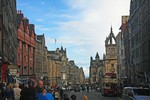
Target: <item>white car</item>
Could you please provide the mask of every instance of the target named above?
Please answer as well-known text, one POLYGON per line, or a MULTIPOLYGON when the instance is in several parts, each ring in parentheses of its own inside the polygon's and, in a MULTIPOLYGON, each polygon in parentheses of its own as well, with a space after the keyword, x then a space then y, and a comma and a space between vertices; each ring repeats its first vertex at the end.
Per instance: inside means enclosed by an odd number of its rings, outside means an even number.
POLYGON ((150 100, 150 89, 148 88, 134 87, 124 87, 122 95, 123 100, 150 100))

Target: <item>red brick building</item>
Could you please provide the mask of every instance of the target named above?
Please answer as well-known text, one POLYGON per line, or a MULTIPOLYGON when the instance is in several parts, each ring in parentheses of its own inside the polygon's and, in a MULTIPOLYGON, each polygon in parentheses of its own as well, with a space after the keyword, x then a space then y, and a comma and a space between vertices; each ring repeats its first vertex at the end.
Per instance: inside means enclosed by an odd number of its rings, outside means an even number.
POLYGON ((36 42, 36 38, 35 29, 33 24, 30 24, 28 19, 24 17, 23 13, 19 10, 18 12, 17 10, 17 31, 18 35, 17 33, 18 39, 18 50, 17 48, 18 52, 17 59, 18 63, 17 64, 19 68, 19 73, 21 78, 33 78, 35 77, 34 72, 34 58, 35 50, 36 42))

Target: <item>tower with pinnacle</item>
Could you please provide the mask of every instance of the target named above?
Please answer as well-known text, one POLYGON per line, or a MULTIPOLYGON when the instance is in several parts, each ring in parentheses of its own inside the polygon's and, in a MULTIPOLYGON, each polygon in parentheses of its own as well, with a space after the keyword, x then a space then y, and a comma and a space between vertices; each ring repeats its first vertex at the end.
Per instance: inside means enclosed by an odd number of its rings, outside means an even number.
POLYGON ((111 30, 110 33, 108 37, 106 37, 105 44, 105 51, 106 49, 105 54, 106 52, 104 62, 105 65, 103 66, 105 66, 103 71, 105 71, 102 73, 106 74, 104 73, 116 73, 117 75, 117 51, 116 38, 113 32, 112 28, 111 26, 111 30))

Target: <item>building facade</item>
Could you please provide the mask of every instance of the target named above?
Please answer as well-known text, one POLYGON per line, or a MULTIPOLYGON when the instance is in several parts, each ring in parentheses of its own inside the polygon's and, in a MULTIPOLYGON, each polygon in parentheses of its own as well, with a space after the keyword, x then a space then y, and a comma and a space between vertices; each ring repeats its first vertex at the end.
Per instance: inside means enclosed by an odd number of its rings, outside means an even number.
POLYGON ((126 49, 126 55, 128 52, 128 56, 126 58, 127 66, 129 67, 128 74, 128 82, 129 84, 138 85, 141 83, 147 84, 149 82, 150 76, 150 56, 149 58, 150 52, 150 40, 149 42, 150 34, 150 27, 149 29, 150 23, 150 1, 148 0, 131 0, 130 5, 130 14, 128 23, 127 27, 126 42, 125 46, 127 46, 129 47, 124 49, 126 49))
POLYGON ((89 75, 90 77, 89 76, 90 82, 90 84, 94 84, 101 83, 102 82, 103 72, 104 63, 102 59, 101 61, 98 53, 97 53, 95 57, 95 61, 91 56, 90 63, 89 75))
POLYGON ((80 69, 75 63, 74 60, 70 60, 67 64, 67 84, 72 85, 80 84, 80 85, 85 83, 83 82, 85 78, 84 76, 85 76, 83 72, 82 66, 80 69))
POLYGON ((81 84, 85 84, 85 76, 83 68, 81 67, 79 70, 80 75, 79 73, 80 77, 79 83, 81 84))
POLYGON ((0 31, 0 70, 1 74, 0 75, 1 81, 6 82, 12 82, 13 78, 13 77, 17 72, 17 33, 16 29, 17 31, 16 12, 16 0, 0 0, 0 31), (14 73, 11 71, 15 70, 15 72, 14 73))
POLYGON ((122 84, 126 85, 127 83, 127 74, 126 71, 127 73, 127 68, 129 67, 125 66, 127 62, 126 63, 125 56, 126 58, 125 51, 125 44, 124 46, 125 42, 124 44, 125 39, 125 35, 127 28, 127 24, 129 17, 130 16, 122 16, 121 19, 122 24, 121 22, 120 32, 117 34, 116 38, 117 48, 117 52, 118 56, 117 54, 118 64, 118 79, 120 84, 122 84))
POLYGON ((18 12, 17 10, 17 26, 18 42, 18 49, 16 50, 18 50, 17 54, 18 52, 17 59, 18 63, 17 63, 19 70, 20 78, 25 78, 23 79, 31 78, 35 78, 34 69, 34 62, 35 58, 34 57, 35 53, 36 39, 35 29, 33 24, 30 24, 28 19, 24 17, 23 13, 19 10, 18 12))
POLYGON ((36 37, 36 41, 35 56, 35 65, 34 70, 36 77, 36 79, 47 79, 48 74, 48 70, 47 57, 47 47, 45 45, 45 38, 44 34, 42 35, 37 35, 36 37))
POLYGON ((84 84, 85 77, 82 67, 80 68, 75 64, 73 60, 68 61, 66 49, 65 50, 62 46, 60 49, 58 48, 54 51, 48 51, 47 55, 48 63, 48 80, 51 86, 55 86, 58 85, 62 87, 65 87, 71 85, 80 84, 84 84))
POLYGON ((66 49, 62 49, 64 48, 62 46, 60 50, 58 47, 55 51, 48 51, 47 55, 48 63, 48 71, 49 69, 48 73, 49 71, 48 76, 48 80, 51 86, 53 86, 65 84, 63 81, 66 81, 66 76, 67 78, 66 73, 66 68, 65 64, 68 59, 66 53, 66 49))

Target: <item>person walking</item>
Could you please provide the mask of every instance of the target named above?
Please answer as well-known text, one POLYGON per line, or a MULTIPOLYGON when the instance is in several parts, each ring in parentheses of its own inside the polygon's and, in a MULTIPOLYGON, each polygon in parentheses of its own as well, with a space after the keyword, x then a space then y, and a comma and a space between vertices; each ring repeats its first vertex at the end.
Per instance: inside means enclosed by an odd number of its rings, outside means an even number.
POLYGON ((14 92, 14 96, 15 100, 20 100, 20 96, 21 90, 19 87, 19 83, 15 83, 14 86, 14 90, 13 88, 14 92))

